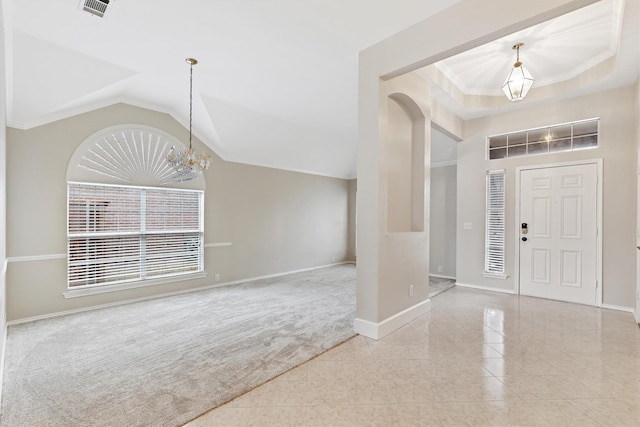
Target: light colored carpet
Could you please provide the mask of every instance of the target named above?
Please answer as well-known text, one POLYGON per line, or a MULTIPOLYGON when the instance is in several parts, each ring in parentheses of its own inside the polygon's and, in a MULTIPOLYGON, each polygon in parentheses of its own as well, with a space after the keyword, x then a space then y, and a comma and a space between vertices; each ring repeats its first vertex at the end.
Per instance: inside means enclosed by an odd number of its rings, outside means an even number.
POLYGON ((136 303, 9 327, 5 368, 1 426, 177 426, 272 378, 353 336, 353 323, 355 316, 355 266, 347 264, 318 270, 136 303))

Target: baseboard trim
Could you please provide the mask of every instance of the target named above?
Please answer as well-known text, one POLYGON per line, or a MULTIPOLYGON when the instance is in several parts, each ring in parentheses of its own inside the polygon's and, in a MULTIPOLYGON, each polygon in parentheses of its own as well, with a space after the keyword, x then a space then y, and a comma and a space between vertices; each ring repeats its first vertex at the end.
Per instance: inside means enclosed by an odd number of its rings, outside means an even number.
POLYGON ((1 407, 3 395, 4 377, 5 357, 6 353, 7 341, 8 325, 5 320, 2 330, 2 338, 1 336, 2 344, 2 350, 0 353, 0 407, 1 407))
POLYGON ((143 287, 174 283, 185 281, 203 279, 207 277, 206 272, 197 273, 184 275, 179 275, 171 277, 165 277, 157 279, 146 280, 122 283, 105 286, 98 286, 86 288, 68 290, 62 294, 66 299, 95 295, 106 293, 124 291, 143 287))
POLYGON ((377 323, 362 319, 356 318, 354 322, 354 332, 372 339, 378 340, 419 317, 431 311, 431 300, 427 299, 394 315, 387 318, 381 322, 377 323))
POLYGON ((4 372, 6 349, 7 345, 8 325, 6 318, 6 274, 8 266, 8 261, 5 257, 3 261, 0 274, 0 279, 4 285, 4 294, 0 298, 5 306, 0 309, 0 316, 2 316, 1 322, 2 326, 0 333, 3 335, 0 338, 2 345, 0 353, 0 409, 2 406, 4 380, 4 372))
POLYGON ((131 299, 110 303, 97 305, 47 314, 12 320, 8 321, 5 325, 10 326, 72 314, 80 313, 95 310, 123 305, 138 302, 177 295, 220 287, 227 286, 264 279, 283 276, 291 274, 315 270, 340 265, 347 264, 350 262, 346 261, 331 264, 279 273, 243 279, 186 289, 178 291, 156 294, 145 297, 131 299))
POLYGON ((462 283, 456 281, 456 286, 486 291, 490 291, 503 293, 515 295, 516 294, 515 290, 508 289, 504 289, 488 287, 476 285, 462 283))
POLYGON ((635 315, 635 309, 632 307, 626 307, 608 304, 602 304, 599 308, 614 310, 619 311, 628 312, 635 315))
POLYGON ((434 274, 430 273, 429 276, 432 277, 445 279, 456 280, 456 277, 443 275, 439 274, 434 274))

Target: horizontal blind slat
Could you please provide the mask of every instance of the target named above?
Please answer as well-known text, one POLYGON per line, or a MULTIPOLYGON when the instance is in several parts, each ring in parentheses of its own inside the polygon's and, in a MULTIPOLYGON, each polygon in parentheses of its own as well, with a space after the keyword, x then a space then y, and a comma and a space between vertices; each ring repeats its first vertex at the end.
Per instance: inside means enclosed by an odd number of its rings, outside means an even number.
POLYGON ((202 249, 203 235, 201 214, 202 213, 202 191, 119 186, 92 184, 68 183, 68 287, 103 285, 202 271, 202 249))

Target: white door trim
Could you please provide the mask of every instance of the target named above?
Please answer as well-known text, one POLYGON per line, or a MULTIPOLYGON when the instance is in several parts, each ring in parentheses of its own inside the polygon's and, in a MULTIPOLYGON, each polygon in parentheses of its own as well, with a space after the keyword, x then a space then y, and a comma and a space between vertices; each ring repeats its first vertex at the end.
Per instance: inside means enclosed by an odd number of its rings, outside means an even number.
POLYGON ((596 303, 596 307, 601 307, 603 303, 602 272, 602 218, 603 162, 602 157, 597 159, 573 161, 556 163, 521 166, 515 168, 516 175, 515 196, 515 219, 514 223, 515 249, 516 253, 514 270, 515 288, 516 293, 520 295, 520 231, 519 227, 520 209, 520 176, 522 171, 527 170, 543 169, 556 167, 595 164, 597 166, 597 192, 596 196, 597 214, 596 222, 597 226, 596 249, 596 278, 597 282, 596 303))
POLYGON ((640 140, 637 149, 637 165, 636 174, 637 172, 636 180, 637 184, 636 191, 636 204, 637 208, 636 225, 636 244, 637 248, 636 253, 636 282, 635 303, 634 318, 640 327, 640 140))

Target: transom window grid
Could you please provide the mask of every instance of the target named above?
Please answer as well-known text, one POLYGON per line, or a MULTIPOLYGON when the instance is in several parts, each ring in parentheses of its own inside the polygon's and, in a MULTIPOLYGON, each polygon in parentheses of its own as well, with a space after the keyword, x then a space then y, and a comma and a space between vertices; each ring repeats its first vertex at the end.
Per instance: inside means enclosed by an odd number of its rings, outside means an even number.
POLYGON ((68 182, 68 287, 73 289, 138 281, 203 272, 203 191, 68 182))
POLYGON ((488 171, 486 177, 486 216, 485 239, 485 273, 492 274, 504 274, 505 234, 505 170, 499 171, 488 171))
POLYGON ((599 118, 574 122, 492 136, 487 138, 488 152, 488 158, 491 160, 557 152, 571 151, 598 147, 599 118))

